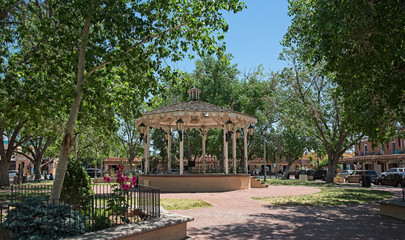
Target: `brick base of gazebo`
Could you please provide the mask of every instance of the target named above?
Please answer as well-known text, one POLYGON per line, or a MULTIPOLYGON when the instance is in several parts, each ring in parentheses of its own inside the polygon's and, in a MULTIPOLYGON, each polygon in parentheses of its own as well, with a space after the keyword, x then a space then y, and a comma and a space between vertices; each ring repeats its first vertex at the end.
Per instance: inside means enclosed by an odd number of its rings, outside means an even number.
POLYGON ((160 189, 162 193, 163 192, 181 193, 188 192, 219 192, 248 189, 251 188, 251 175, 236 175, 214 174, 195 175, 191 174, 187 175, 175 175, 143 175, 139 176, 138 183, 142 185, 156 187, 160 189))

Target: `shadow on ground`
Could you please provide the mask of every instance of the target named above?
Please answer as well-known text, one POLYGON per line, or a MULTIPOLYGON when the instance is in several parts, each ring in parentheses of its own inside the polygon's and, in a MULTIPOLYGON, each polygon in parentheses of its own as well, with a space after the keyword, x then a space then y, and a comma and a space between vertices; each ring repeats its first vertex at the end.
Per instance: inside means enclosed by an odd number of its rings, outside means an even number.
POLYGON ((272 205, 266 206, 266 213, 250 215, 249 220, 241 224, 225 225, 214 227, 197 229, 191 227, 188 231, 190 238, 199 239, 312 239, 404 239, 405 233, 405 222, 379 214, 379 205, 376 203, 368 203, 366 204, 344 205, 328 207, 285 206, 276 206, 272 205))

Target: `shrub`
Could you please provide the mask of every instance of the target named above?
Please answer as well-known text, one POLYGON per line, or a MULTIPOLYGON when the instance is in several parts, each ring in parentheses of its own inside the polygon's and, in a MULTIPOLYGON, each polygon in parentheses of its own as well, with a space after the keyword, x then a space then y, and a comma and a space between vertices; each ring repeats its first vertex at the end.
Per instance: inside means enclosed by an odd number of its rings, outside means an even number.
POLYGON ((28 198, 21 202, 11 204, 14 208, 10 210, 3 224, 3 227, 8 228, 12 236, 18 239, 30 239, 34 240, 39 239, 55 239, 82 234, 85 232, 85 226, 86 218, 76 211, 72 210, 71 205, 63 205, 47 203, 45 197, 38 197, 36 198, 28 198))
POLYGON ((93 191, 91 186, 91 182, 90 178, 87 173, 81 165, 76 159, 70 159, 68 165, 66 175, 65 177, 61 194, 61 200, 66 202, 73 203, 72 200, 76 199, 80 201, 79 205, 84 207, 89 202, 82 199, 91 199, 88 197, 93 195, 93 191))

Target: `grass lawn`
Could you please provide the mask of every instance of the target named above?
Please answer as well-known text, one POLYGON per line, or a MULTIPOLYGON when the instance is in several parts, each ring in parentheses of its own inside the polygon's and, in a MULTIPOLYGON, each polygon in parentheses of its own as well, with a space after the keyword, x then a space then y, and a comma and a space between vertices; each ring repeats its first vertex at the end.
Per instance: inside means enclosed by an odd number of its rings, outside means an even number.
POLYGON ((167 210, 186 210, 198 208, 212 207, 212 205, 206 202, 199 199, 161 199, 161 206, 165 208, 167 210))
POLYGON ((283 185, 300 186, 319 187, 337 187, 341 186, 341 185, 333 183, 329 183, 314 181, 304 181, 289 179, 291 180, 273 179, 269 179, 265 181, 267 185, 283 185))
POLYGON ((278 205, 296 205, 319 206, 328 206, 350 204, 355 204, 359 203, 380 201, 385 199, 392 198, 393 194, 387 191, 371 190, 358 187, 344 187, 338 184, 328 184, 321 182, 290 180, 271 179, 271 180, 266 181, 266 184, 273 185, 293 185, 317 187, 322 191, 314 194, 297 196, 276 197, 262 198, 255 198, 253 199, 263 201, 269 204, 278 205))
POLYGON ((11 198, 11 192, 0 192, 0 202, 7 201, 9 201, 11 198))

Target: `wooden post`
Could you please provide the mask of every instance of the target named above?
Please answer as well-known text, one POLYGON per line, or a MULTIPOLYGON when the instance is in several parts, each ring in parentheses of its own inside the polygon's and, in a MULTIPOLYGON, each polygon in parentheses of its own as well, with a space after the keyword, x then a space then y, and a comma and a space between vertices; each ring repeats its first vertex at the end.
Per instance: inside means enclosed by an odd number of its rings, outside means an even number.
POLYGON ((144 171, 146 175, 147 174, 149 173, 149 145, 150 139, 149 134, 150 130, 150 126, 148 125, 146 128, 146 139, 144 145, 144 153, 145 163, 145 167, 144 171))
POLYGON ((228 142, 226 140, 226 127, 225 123, 223 128, 224 132, 224 165, 223 163, 224 169, 224 173, 227 174, 228 174, 228 142))
POLYGON ((180 175, 183 175, 184 165, 184 151, 183 144, 184 140, 183 137, 185 136, 183 136, 180 142, 180 165, 179 163, 180 167, 180 175))
POLYGON ((206 143, 207 135, 207 131, 204 130, 206 129, 202 129, 201 131, 202 135, 202 154, 203 170, 203 174, 207 173, 206 172, 206 143))
POLYGON ((248 127, 249 126, 245 125, 244 130, 244 158, 245 166, 244 173, 247 174, 248 172, 248 156, 247 141, 247 137, 248 133, 247 129, 248 127))
POLYGON ((237 170, 236 161, 236 125, 233 130, 233 174, 236 174, 237 173, 236 168, 237 170))
POLYGON ((167 132, 168 136, 168 141, 167 139, 168 143, 168 173, 171 173, 171 128, 169 128, 167 132))

